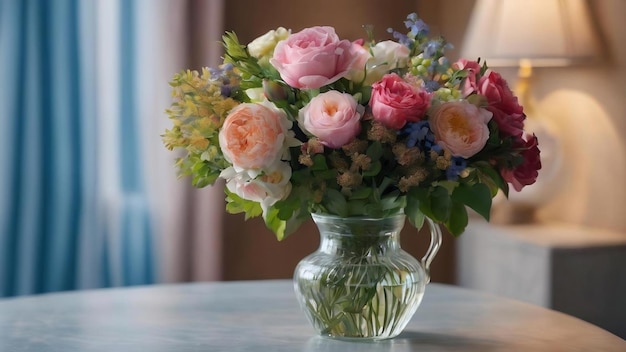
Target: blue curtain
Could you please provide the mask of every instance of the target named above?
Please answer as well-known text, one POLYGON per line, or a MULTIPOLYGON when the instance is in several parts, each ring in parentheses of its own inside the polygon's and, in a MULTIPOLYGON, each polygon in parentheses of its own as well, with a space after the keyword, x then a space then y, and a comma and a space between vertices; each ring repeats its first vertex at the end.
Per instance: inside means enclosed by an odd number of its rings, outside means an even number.
POLYGON ((132 71, 137 64, 134 58, 135 24, 134 1, 119 1, 119 72, 109 72, 119 76, 119 107, 117 116, 99 116, 98 97, 96 66, 97 0, 0 0, 0 138, 2 145, 0 149, 0 297, 85 288, 152 283, 154 279, 150 220, 140 160, 141 156, 139 145, 140 132, 137 126, 133 96, 138 83, 132 71), (120 206, 112 208, 102 199, 99 156, 104 152, 98 131, 98 118, 119 120, 119 154, 114 157, 119 163, 120 206), (109 219, 120 219, 115 227, 109 219))

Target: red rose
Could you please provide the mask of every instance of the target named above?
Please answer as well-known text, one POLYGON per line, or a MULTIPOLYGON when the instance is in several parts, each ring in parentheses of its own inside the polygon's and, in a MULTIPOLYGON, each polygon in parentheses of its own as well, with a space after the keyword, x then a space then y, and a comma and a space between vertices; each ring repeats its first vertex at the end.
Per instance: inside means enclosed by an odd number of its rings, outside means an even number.
POLYGON ((498 129, 500 133, 500 137, 504 138, 508 136, 519 137, 523 134, 524 130, 523 131, 524 126, 525 114, 510 114, 503 111, 493 106, 487 106, 485 109, 493 113, 493 119, 496 123, 498 125, 498 129))
POLYGON ((369 104, 372 110, 373 118, 389 128, 399 130, 408 122, 416 122, 422 119, 430 103, 430 94, 424 90, 415 87, 406 82, 396 74, 386 74, 381 80, 373 84, 371 98, 369 104))
POLYGON ((525 119, 523 108, 518 102, 517 98, 508 86, 507 82, 496 72, 491 70, 487 70, 484 76, 479 79, 478 84, 478 93, 486 97, 488 104, 487 110, 492 111, 494 120, 497 124, 502 137, 513 136, 517 137, 523 135, 523 123, 525 119))
POLYGON ((534 184, 538 176, 538 170, 541 169, 540 152, 536 136, 534 135, 526 140, 521 137, 515 140, 514 144, 514 148, 522 149, 520 154, 523 158, 523 162, 513 169, 501 169, 501 174, 504 179, 513 186, 515 190, 519 192, 524 186, 534 184))

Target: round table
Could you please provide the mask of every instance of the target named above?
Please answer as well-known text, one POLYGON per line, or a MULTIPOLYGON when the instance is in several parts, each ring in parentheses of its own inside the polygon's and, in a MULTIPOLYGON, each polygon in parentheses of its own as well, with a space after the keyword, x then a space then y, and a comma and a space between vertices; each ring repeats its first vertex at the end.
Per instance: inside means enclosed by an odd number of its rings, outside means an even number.
POLYGON ((520 302, 446 285, 428 284, 421 306, 403 333, 394 339, 371 343, 334 340, 316 336, 298 305, 289 279, 263 281, 223 282, 162 285, 58 293, 0 300, 0 351, 12 352, 25 351, 65 352, 76 351, 152 351, 212 351, 270 351, 274 352, 315 351, 395 351, 626 351, 626 341, 600 328, 568 315, 520 302))

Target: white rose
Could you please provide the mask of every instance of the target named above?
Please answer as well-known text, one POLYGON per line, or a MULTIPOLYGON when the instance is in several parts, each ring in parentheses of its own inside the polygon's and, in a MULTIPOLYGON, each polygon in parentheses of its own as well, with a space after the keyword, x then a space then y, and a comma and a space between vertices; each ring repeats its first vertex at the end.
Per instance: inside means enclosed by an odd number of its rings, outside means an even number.
POLYGON ((262 87, 258 87, 260 88, 250 88, 245 91, 246 95, 249 97, 251 102, 262 102, 267 100, 264 95, 264 91, 262 87))
POLYGON ((290 35, 290 30, 280 27, 275 30, 271 30, 259 37, 250 42, 247 47, 250 55, 258 59, 264 58, 268 58, 272 56, 274 48, 278 42, 285 39, 290 35))
POLYGON ((265 215, 268 209, 278 201, 286 198, 289 194, 291 190, 291 185, 290 181, 291 173, 291 169, 288 163, 279 161, 259 175, 252 179, 249 174, 245 172, 236 172, 234 168, 230 167, 222 171, 220 177, 226 179, 226 186, 230 192, 234 193, 244 199, 260 203, 265 215))
POLYGON ((366 65, 367 74, 365 84, 368 85, 380 80, 388 72, 393 69, 406 67, 408 63, 408 59, 410 52, 409 48, 399 43, 392 41, 381 41, 371 48, 372 56, 367 62, 366 65))

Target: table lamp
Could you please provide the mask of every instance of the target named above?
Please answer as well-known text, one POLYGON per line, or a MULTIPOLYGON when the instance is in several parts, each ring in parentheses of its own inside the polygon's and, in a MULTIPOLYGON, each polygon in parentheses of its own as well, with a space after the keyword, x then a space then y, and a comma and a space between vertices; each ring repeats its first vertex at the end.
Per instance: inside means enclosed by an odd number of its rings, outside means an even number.
POLYGON ((561 67, 584 64, 597 58, 599 51, 596 37, 586 1, 582 0, 477 0, 470 19, 463 45, 462 56, 473 61, 481 57, 481 62, 486 62, 489 67, 515 67, 519 69, 517 82, 513 90, 518 97, 527 116, 526 129, 538 136, 542 160, 542 169, 536 184, 526 188, 521 193, 510 192, 511 200, 521 205, 536 208, 548 200, 558 189, 558 177, 563 161, 562 145, 559 140, 558 129, 554 128, 549 118, 537 110, 533 97, 531 83, 532 71, 533 67, 561 67))

